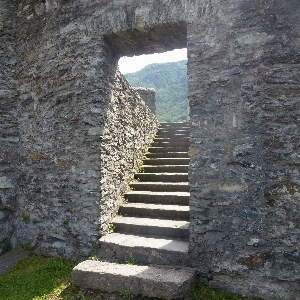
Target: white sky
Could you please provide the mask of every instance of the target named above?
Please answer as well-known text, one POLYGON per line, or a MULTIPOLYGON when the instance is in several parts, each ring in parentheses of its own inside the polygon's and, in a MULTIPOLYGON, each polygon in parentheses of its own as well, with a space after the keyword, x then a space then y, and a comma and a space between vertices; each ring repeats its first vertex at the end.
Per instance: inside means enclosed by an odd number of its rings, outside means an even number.
POLYGON ((175 50, 162 53, 157 53, 148 55, 144 55, 131 57, 121 57, 119 61, 119 69, 122 74, 132 73, 140 70, 149 64, 158 63, 175 62, 188 59, 187 58, 187 49, 186 48, 182 49, 175 49, 175 50))

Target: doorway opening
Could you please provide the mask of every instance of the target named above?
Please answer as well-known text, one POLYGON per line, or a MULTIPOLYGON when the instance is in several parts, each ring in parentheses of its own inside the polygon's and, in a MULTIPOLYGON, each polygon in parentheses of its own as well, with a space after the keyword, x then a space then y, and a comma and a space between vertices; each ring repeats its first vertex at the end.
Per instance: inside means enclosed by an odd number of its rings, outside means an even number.
MULTIPOLYGON (((145 241, 151 240, 149 247, 153 253, 157 250, 157 255, 149 256, 142 253, 135 253, 136 257, 146 263, 153 263, 161 251, 176 251, 176 260, 180 255, 183 265, 188 252, 189 240, 189 181, 188 177, 189 161, 188 157, 190 129, 186 122, 187 72, 187 59, 180 62, 183 66, 185 78, 185 94, 181 101, 183 112, 175 119, 160 115, 159 106, 157 115, 160 122, 165 122, 160 127, 154 140, 143 159, 142 167, 134 175, 135 181, 129 183, 130 190, 125 193, 125 202, 120 204, 119 213, 112 221, 116 226, 117 230, 114 235, 105 236, 100 240, 104 247, 108 244, 122 243, 122 250, 126 245, 126 240, 130 240, 132 245, 136 245, 140 249, 139 245, 145 241)), ((187 22, 161 24, 150 28, 137 28, 111 34, 106 37, 109 49, 117 61, 123 56, 131 57, 145 54, 162 53, 177 49, 187 49, 187 22)), ((129 79, 129 83, 133 86, 139 85, 145 88, 154 87, 158 93, 163 83, 172 76, 165 73, 158 79, 158 86, 152 86, 148 76, 148 81, 135 84, 129 79)), ((180 88, 182 77, 179 76, 179 81, 166 84, 169 90, 175 90, 175 94, 180 94, 176 88, 180 88)), ((176 106, 172 103, 166 104, 168 114, 176 106)), ((161 70, 154 73, 153 80, 167 68, 163 66, 161 70)), ((178 65, 179 61, 168 63, 178 65)), ((150 75, 154 65, 150 65, 150 75)), ((129 76, 130 72, 124 75, 129 76)))
POLYGON ((188 91, 187 74, 187 23, 184 21, 174 23, 167 23, 145 28, 136 28, 109 34, 105 37, 116 58, 120 59, 119 64, 123 63, 124 57, 132 57, 135 59, 140 56, 141 61, 146 61, 146 55, 153 54, 162 54, 167 57, 173 55, 169 51, 175 50, 184 53, 183 59, 172 61, 165 59, 167 65, 157 66, 150 65, 146 66, 146 70, 138 70, 138 74, 123 72, 126 78, 132 86, 136 87, 153 88, 156 90, 157 105, 156 116, 160 122, 184 122, 188 120, 187 89, 188 91))
POLYGON ((186 122, 187 118, 187 100, 186 102, 188 82, 187 81, 187 48, 164 52, 130 57, 121 57, 119 61, 119 70, 125 77, 133 87, 152 88, 155 90, 156 102, 156 116, 159 122, 165 122, 169 123, 174 122, 186 122))

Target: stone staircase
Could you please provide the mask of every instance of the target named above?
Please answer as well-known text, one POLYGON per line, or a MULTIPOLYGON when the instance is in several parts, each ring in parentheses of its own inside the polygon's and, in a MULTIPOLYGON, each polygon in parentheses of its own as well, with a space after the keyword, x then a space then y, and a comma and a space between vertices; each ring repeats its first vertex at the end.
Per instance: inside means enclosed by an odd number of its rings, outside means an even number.
POLYGON ((141 169, 144 172, 135 174, 135 181, 130 184, 131 190, 125 196, 126 201, 120 206, 119 214, 113 221, 117 231, 100 238, 101 249, 99 254, 102 259, 113 259, 121 263, 133 261, 138 261, 140 265, 120 264, 109 262, 86 261, 78 265, 72 272, 72 282, 76 285, 87 288, 99 289, 110 292, 130 289, 131 293, 151 297, 156 297, 166 299, 182 299, 188 295, 194 280, 194 274, 193 270, 185 268, 188 264, 189 210, 189 193, 188 172, 189 158, 187 153, 189 148, 189 125, 185 123, 166 123, 159 128, 157 136, 149 149, 141 169))

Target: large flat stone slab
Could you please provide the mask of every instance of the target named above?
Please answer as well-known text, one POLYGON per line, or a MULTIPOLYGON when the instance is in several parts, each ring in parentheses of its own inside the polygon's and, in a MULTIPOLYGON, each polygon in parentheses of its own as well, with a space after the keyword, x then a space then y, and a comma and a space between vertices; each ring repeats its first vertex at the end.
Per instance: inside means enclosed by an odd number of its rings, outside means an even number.
POLYGON ((97 255, 104 259, 115 259, 120 262, 124 262, 133 258, 138 260, 142 264, 164 265, 181 266, 193 266, 192 261, 188 253, 188 249, 189 245, 188 241, 159 236, 146 236, 121 233, 113 233, 102 237, 100 240, 100 249, 97 250, 97 255))
POLYGON ((27 257, 28 255, 26 251, 25 251, 20 247, 16 247, 14 248, 8 252, 0 256, 0 276, 4 275, 6 273, 11 270, 11 269, 18 261, 23 259, 27 257))
POLYGON ((109 292, 119 292, 129 290, 132 294, 167 299, 181 299, 187 297, 194 284, 194 272, 189 270, 165 268, 146 266, 129 265, 106 262, 88 260, 81 263, 74 268, 71 275, 71 280, 73 284, 83 288, 89 288, 109 292))

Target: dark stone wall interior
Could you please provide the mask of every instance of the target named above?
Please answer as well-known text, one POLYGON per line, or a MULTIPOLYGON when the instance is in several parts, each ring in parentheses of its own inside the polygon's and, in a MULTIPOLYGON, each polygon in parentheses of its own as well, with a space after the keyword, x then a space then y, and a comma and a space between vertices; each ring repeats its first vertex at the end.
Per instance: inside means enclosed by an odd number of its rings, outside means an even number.
MULTIPOLYGON (((14 244, 34 240, 40 252, 67 256, 76 251, 78 255, 86 255, 99 236, 101 207, 98 202, 102 196, 101 160, 97 161, 101 142, 101 130, 105 127, 109 105, 116 99, 114 90, 117 61, 120 55, 132 55, 188 46, 189 103, 191 127, 191 138, 189 179, 191 188, 190 207, 190 252, 194 266, 202 273, 213 277, 209 285, 245 295, 273 299, 279 296, 285 300, 299 299, 300 289, 300 229, 299 128, 300 8, 298 0, 233 0, 229 1, 205 0, 55 1, 27 1, 19 3, 16 21, 17 51, 17 77, 13 76, 14 64, 8 67, 11 56, 1 55, 1 66, 13 73, 8 77, 1 76, 1 92, 8 90, 7 104, 1 104, 1 123, 16 129, 13 116, 14 108, 12 91, 17 78, 20 141, 19 151, 20 173, 17 216, 14 220, 14 244)), ((6 167, 7 158, 0 161, 0 184, 12 187, 16 177, 11 166, 6 167)), ((8 190, 0 186, 1 202, 8 190)), ((110 117, 118 120, 116 111, 110 117)), ((8 229, 11 223, 2 220, 8 229)), ((114 206, 104 217, 115 211, 114 206)), ((1 33, 10 31, 1 27, 1 33)), ((1 45, 7 45, 1 37, 1 45)), ((3 8, 9 2, 3 1, 3 8)))

